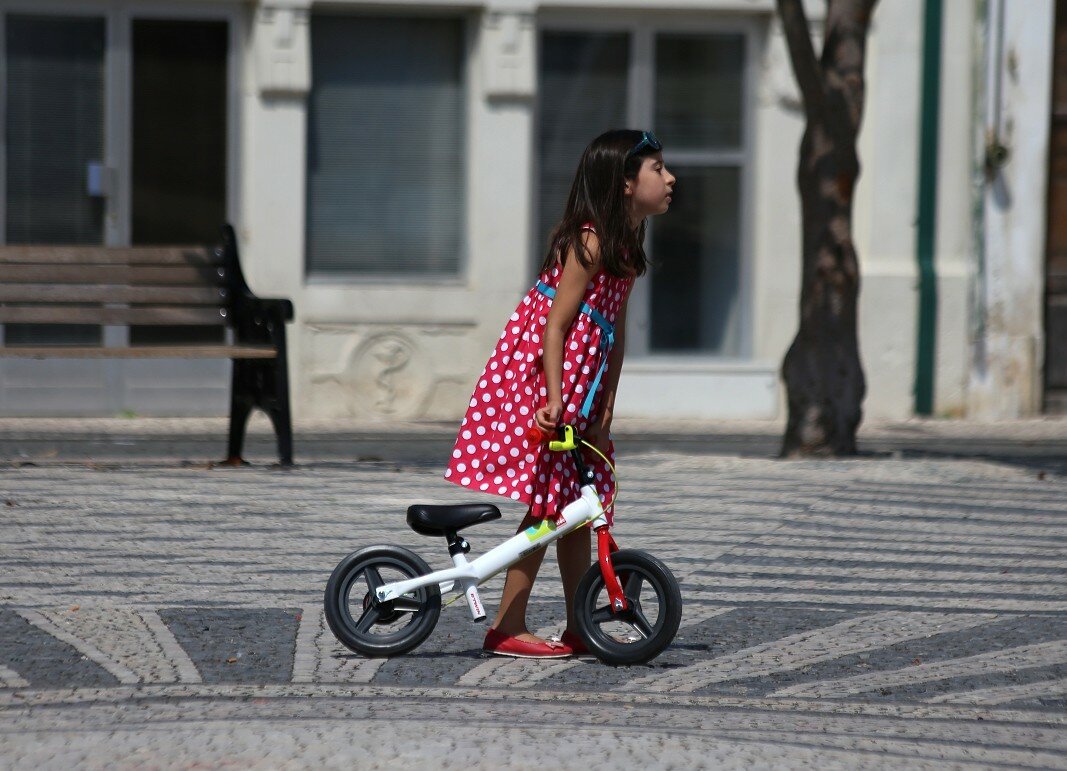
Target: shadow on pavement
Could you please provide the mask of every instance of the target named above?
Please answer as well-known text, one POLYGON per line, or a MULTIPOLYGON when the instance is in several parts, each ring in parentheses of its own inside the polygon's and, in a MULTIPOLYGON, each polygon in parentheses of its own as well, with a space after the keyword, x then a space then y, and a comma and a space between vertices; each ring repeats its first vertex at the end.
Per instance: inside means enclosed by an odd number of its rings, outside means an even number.
MULTIPOLYGON (((0 464, 17 467, 59 464, 86 464, 103 469, 131 466, 156 466, 225 471, 217 465, 225 451, 225 436, 213 434, 186 434, 178 436, 149 433, 65 433, 61 431, 25 431, 0 434, 0 464)), ((934 430, 923 433, 910 431, 903 437, 889 431, 870 436, 860 435, 860 459, 927 459, 936 460, 971 459, 1013 466, 1039 474, 1067 475, 1067 430, 1062 438, 1006 438, 1002 436, 982 436, 978 430, 970 436, 939 436, 934 430)), ((295 445, 296 468, 339 468, 354 464, 398 471, 402 468, 443 469, 452 450, 454 435, 453 426, 434 426, 424 431, 410 432, 370 431, 297 434, 295 445)), ((660 431, 652 429, 617 431, 615 441, 620 458, 659 452, 696 456, 777 458, 781 436, 765 429, 758 432, 713 431, 709 433, 660 431)), ((246 442, 245 457, 255 467, 275 465, 277 457, 272 436, 254 433, 246 442)))

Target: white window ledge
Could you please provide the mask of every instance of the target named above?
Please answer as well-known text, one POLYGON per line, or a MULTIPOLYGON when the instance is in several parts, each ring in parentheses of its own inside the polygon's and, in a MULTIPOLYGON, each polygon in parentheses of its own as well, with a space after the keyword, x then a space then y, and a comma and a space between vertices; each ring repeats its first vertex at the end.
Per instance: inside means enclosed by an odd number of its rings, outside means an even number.
POLYGON ((686 357, 634 357, 626 360, 617 398, 616 414, 639 418, 774 419, 779 415, 779 388, 778 367, 777 363, 686 357))

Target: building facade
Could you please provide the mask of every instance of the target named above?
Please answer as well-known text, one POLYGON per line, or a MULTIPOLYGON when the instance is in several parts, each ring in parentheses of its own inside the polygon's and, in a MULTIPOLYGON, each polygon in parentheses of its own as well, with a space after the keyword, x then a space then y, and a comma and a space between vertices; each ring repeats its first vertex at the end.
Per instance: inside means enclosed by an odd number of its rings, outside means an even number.
MULTIPOLYGON (((223 220, 236 225, 246 274, 257 294, 291 297, 297 317, 289 332, 294 414, 304 418, 457 419, 504 321, 532 282, 583 146, 607 127, 654 128, 679 181, 673 210, 650 225, 648 249, 654 267, 629 300, 626 369, 617 410, 628 416, 690 418, 780 418, 784 402, 777 370, 797 326, 800 212, 793 178, 803 116, 773 0, 329 0, 28 0, 0 0, 5 81, 2 221, 6 242, 129 245, 209 241, 223 220)), ((939 2, 937 46, 926 45, 932 0, 891 0, 877 6, 868 49, 868 86, 855 217, 862 278, 860 344, 868 379, 867 416, 899 419, 915 413, 917 381, 926 378, 934 414, 1000 418, 1062 408, 1045 326, 1057 323, 1058 257, 1047 212, 1055 203, 1050 147, 1056 11, 1052 0, 939 2), (923 324, 917 238, 921 193, 933 184, 933 323, 923 324), (933 348, 932 367, 922 367, 922 346, 933 348)), ((223 414, 228 402, 225 362, 0 361, 0 412, 7 414, 223 414)), ((7 326, 3 342, 182 342, 225 333, 213 330, 7 326)), ((817 31, 824 4, 807 3, 817 31)))

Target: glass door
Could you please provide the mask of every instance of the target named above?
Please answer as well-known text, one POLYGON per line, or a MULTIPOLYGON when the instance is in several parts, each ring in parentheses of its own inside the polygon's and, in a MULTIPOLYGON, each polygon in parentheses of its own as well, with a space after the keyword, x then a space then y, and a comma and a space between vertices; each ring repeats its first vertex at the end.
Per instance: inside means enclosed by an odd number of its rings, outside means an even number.
POLYGON ((104 157, 104 117, 106 28, 104 18, 67 18, 9 15, 5 23, 7 168, 6 173, 6 242, 10 244, 48 243, 101 245, 104 241, 104 203, 99 185, 94 189, 89 183, 90 172, 102 164, 104 157))
MULTIPOLYGON (((103 245, 106 239, 107 187, 105 132, 107 25, 104 16, 59 16, 8 14, 4 17, 3 54, 5 69, 4 241, 9 244, 103 245)), ((116 369, 110 362, 83 360, 43 360, 4 359, 0 361, 0 408, 7 414, 69 414, 106 409, 116 369)), ((6 346, 100 345, 105 331, 98 325, 3 324, 3 341, 6 346)))
MULTIPOLYGON (((218 238, 220 226, 226 217, 226 180, 227 24, 214 22, 138 19, 133 21, 131 245, 213 244, 218 238)), ((216 342, 223 338, 224 327, 185 327, 135 326, 130 329, 131 344, 216 342)))
POLYGON ((213 242, 226 215, 227 83, 228 26, 224 21, 153 19, 134 19, 132 23, 132 207, 131 244, 136 245, 159 245, 213 242))
MULTIPOLYGON (((208 11, 221 18, 140 18, 101 2, 97 16, 88 2, 82 16, 65 12, 44 2, 30 13, 3 14, 4 114, 4 198, 0 210, 5 244, 115 246, 214 244, 228 215, 231 31, 229 13, 208 11)), ((225 414, 228 407, 229 360, 0 359, 0 414, 75 415, 132 413, 143 414, 225 414)), ((107 326, 10 324, 0 327, 4 345, 137 345, 217 343, 226 340, 224 327, 107 326)))
MULTIPOLYGON (((227 217, 228 48, 229 28, 227 21, 163 18, 134 18, 131 22, 130 147, 130 245, 214 244, 227 217)), ((224 414, 228 408, 229 360, 179 359, 124 361, 123 393, 124 409, 140 414, 224 414)), ((189 345, 224 342, 226 334, 224 326, 129 326, 129 345, 189 345)))

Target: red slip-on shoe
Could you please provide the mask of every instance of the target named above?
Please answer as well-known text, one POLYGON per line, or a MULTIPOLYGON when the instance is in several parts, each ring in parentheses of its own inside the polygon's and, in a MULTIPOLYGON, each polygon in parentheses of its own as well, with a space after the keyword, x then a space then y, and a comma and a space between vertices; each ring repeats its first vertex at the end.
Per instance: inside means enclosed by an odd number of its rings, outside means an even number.
POLYGON ((491 627, 487 632, 483 646, 483 650, 495 655, 507 656, 521 658, 544 659, 566 658, 572 655, 572 649, 564 643, 534 642, 523 641, 501 633, 491 627))
POLYGON ((578 634, 565 630, 562 634, 560 638, 561 643, 569 647, 574 655, 589 655, 590 652, 578 634))

